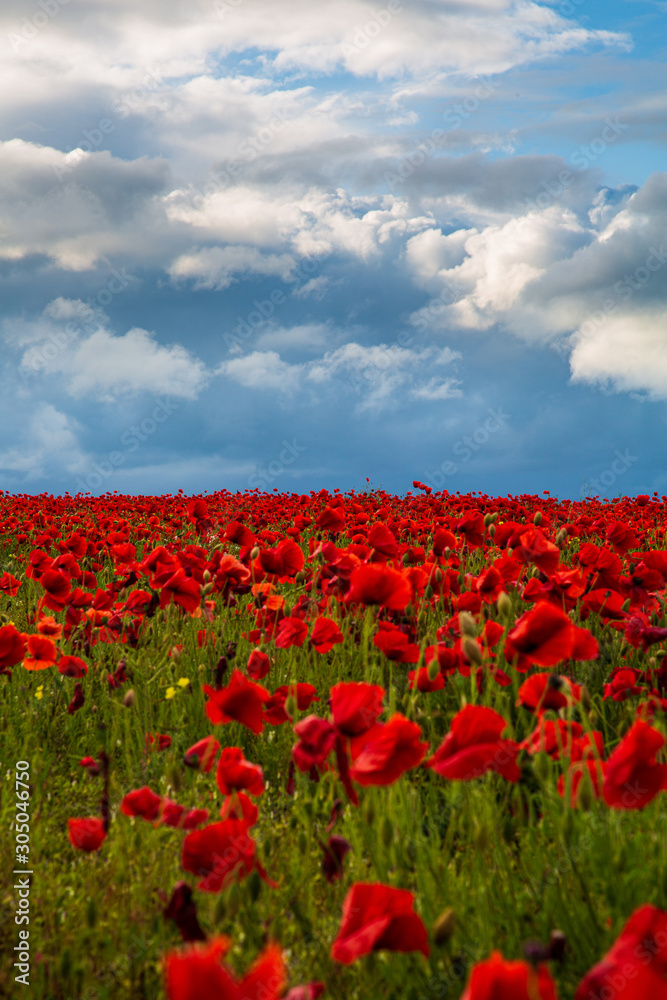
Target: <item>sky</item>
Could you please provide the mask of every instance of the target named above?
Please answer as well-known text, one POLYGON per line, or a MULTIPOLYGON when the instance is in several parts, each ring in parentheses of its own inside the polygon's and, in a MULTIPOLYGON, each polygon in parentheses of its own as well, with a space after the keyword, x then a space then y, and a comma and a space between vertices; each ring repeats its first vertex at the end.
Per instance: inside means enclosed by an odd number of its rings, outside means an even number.
POLYGON ((133 493, 381 488, 403 494, 416 479, 436 489, 498 495, 549 492, 572 499, 667 492, 667 3, 646 0, 202 0, 5 0, 0 9, 0 489, 15 493, 133 493))

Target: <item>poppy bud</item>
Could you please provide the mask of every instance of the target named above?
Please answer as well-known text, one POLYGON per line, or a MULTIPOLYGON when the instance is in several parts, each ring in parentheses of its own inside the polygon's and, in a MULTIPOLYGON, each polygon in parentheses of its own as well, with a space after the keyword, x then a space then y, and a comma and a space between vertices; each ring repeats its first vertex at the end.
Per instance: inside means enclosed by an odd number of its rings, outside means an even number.
POLYGON ((440 671, 440 666, 437 657, 434 657, 429 664, 427 668, 427 674, 429 681, 433 682, 437 677, 440 671))
POLYGON ((477 633, 477 625, 473 616, 469 612, 463 611, 459 613, 459 626, 461 634, 465 636, 476 637, 477 633))
POLYGON ((656 650, 655 655, 656 659, 660 659, 664 658, 667 653, 666 649, 658 648, 660 649, 656 650))
POLYGON ((488 527, 491 525, 492 521, 492 515, 491 513, 487 513, 484 517, 484 527, 488 527))
POLYGON ((439 583, 443 580, 443 576, 442 572, 440 568, 436 568, 434 575, 435 581, 439 583))
POLYGON ((553 930, 550 935, 549 944, 550 959, 559 962, 563 960, 567 946, 567 939, 565 934, 559 930, 553 930))
POLYGON ((631 602, 629 598, 623 602, 622 606, 622 610, 625 614, 629 611, 631 602))
POLYGON ((533 522, 535 526, 539 526, 541 524, 542 520, 542 513, 539 511, 534 514, 533 522))
POLYGON ((123 705, 127 708, 131 708, 135 704, 136 698, 135 692, 133 689, 129 689, 125 694, 123 701, 123 705))
POLYGON ((209 594, 213 591, 214 587, 213 582, 206 582, 201 588, 201 593, 204 597, 209 594))
POLYGON ((250 553, 251 559, 251 560, 255 560, 259 557, 260 551, 259 547, 258 546, 254 546, 250 553))
POLYGON ((465 635, 462 640, 461 647, 465 656, 470 662, 478 665, 482 665, 483 659, 482 651, 479 646, 479 645, 475 639, 468 635, 465 635))
POLYGON ((289 718, 293 719, 298 709, 297 701, 294 695, 290 694, 285 701, 284 705, 284 709, 289 718))
POLYGON ((381 833, 382 842, 386 848, 390 847, 394 839, 394 826, 390 817, 386 815, 383 821, 381 833))
POLYGON ((587 769, 584 769, 580 783, 577 792, 577 803, 581 811, 586 812, 590 811, 593 805, 595 798, 592 786, 590 775, 587 769))
POLYGON ((568 536, 567 530, 565 528, 561 528, 557 533, 556 538, 556 543, 558 546, 562 546, 566 543, 568 536))
POLYGON ((509 617, 512 609, 512 601, 508 594, 503 590, 499 595, 497 601, 497 608, 500 615, 505 618, 509 617))
POLYGON ((491 538, 494 538, 496 530, 495 526, 496 525, 492 523, 489 527, 488 531, 491 538))
POLYGON ((428 600, 432 599, 434 592, 432 587, 430 584, 426 586, 424 593, 425 598, 428 600))
POLYGON ((438 945, 442 945, 449 941, 454 932, 456 921, 455 913, 450 907, 442 912, 433 925, 432 930, 433 941, 438 945))
POLYGON ((303 584, 307 578, 306 574, 301 570, 297 572, 295 578, 295 582, 299 585, 303 584))

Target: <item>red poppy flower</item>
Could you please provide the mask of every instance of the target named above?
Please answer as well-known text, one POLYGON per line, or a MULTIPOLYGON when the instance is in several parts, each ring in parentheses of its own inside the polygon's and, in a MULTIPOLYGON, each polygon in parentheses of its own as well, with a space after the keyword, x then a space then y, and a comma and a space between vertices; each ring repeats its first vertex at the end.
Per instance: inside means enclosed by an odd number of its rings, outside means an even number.
POLYGON ((568 722, 562 719, 548 720, 541 716, 538 721, 536 729, 521 743, 521 747, 531 754, 546 753, 556 759, 562 756, 569 757, 573 741, 584 734, 583 726, 576 722, 568 722))
POLYGON ((326 654, 332 649, 334 645, 342 643, 344 638, 337 624, 332 619, 325 617, 318 617, 313 626, 310 637, 310 644, 319 654, 326 654))
POLYGON ((288 696, 293 695, 296 699, 298 711, 303 711, 309 708, 313 701, 320 700, 317 696, 317 690, 313 685, 305 683, 298 683, 294 685, 283 685, 277 689, 264 705, 264 721, 275 726, 291 721, 285 710, 285 706, 288 696))
POLYGON ((667 1000, 667 912, 647 904, 635 910, 615 942, 602 960, 588 972, 580 984, 575 995, 575 1000, 587 1000, 605 996, 616 997, 620 1000, 667 1000))
POLYGON ((552 673, 537 673, 530 676, 520 687, 516 704, 540 714, 550 709, 557 711, 570 705, 579 702, 581 698, 581 687, 568 679, 552 673))
POLYGON ((484 515, 478 511, 471 510, 458 520, 455 526, 455 530, 464 536, 465 540, 470 547, 478 547, 483 545, 485 528, 484 521, 484 515))
POLYGON ((556 987, 545 965, 541 965, 536 968, 523 961, 506 961, 499 952, 494 952, 487 961, 479 963, 473 968, 468 985, 461 1000, 557 1000, 556 987))
POLYGON ((534 526, 521 534, 517 545, 513 551, 513 558, 523 564, 531 562, 545 575, 550 576, 557 570, 560 557, 560 551, 557 546, 548 540, 540 528, 534 526))
POLYGON ((256 867, 262 873, 256 862, 255 851, 255 843, 248 834, 248 824, 240 820, 228 819, 207 826, 188 834, 184 839, 182 851, 182 868, 200 877, 197 887, 203 891, 218 892, 235 879, 242 879, 256 867))
POLYGON ((256 733, 261 733, 263 729, 263 705, 270 697, 269 692, 263 687, 248 680, 239 669, 233 672, 229 685, 217 691, 205 684, 203 690, 207 694, 206 715, 213 724, 223 724, 238 721, 256 733))
POLYGON ((302 619, 295 617, 284 617, 280 622, 275 637, 275 643, 277 648, 284 649, 294 646, 302 646, 307 636, 308 628, 306 624, 302 619))
POLYGON ((172 920, 176 923, 182 938, 185 942, 206 941, 206 936, 199 923, 195 902, 193 898, 193 890, 186 882, 177 882, 167 905, 163 912, 165 919, 172 920))
POLYGON ((221 961, 231 945, 229 941, 219 937, 204 945, 193 944, 184 950, 166 953, 164 970, 165 987, 168 1000, 277 1000, 282 995, 286 982, 286 975, 280 947, 275 944, 269 945, 253 965, 245 977, 239 980, 221 961))
POLYGON ((495 602, 501 593, 505 588, 505 581, 496 567, 492 565, 482 572, 474 581, 474 586, 484 602, 488 604, 495 602))
POLYGON ((610 681, 604 685, 603 697, 612 699, 615 701, 625 701, 628 697, 643 693, 645 689, 637 684, 639 677, 638 672, 632 669, 624 668, 613 670, 610 676, 610 681))
POLYGON ((315 982, 299 986, 293 988, 285 995, 284 1000, 317 1000, 321 996, 325 989, 325 984, 320 982, 315 982))
POLYGON ((272 665, 269 657, 264 651, 257 649, 253 649, 249 656, 246 669, 249 677, 256 681, 263 679, 270 671, 272 665))
POLYGON ((355 883, 348 893, 343 905, 342 920, 338 935, 332 945, 331 954, 333 959, 344 964, 349 964, 357 959, 374 951, 385 950, 406 952, 421 951, 426 957, 430 954, 426 929, 420 917, 414 911, 414 898, 412 893, 406 890, 393 888, 379 883, 355 883))
POLYGON ((552 666, 565 659, 592 660, 598 656, 598 643, 588 630, 574 625, 568 616, 549 602, 541 601, 533 608, 521 616, 513 629, 508 633, 505 645, 505 657, 510 664, 516 656, 518 660, 517 668, 524 671, 530 663, 546 667, 552 666))
POLYGON ((207 821, 209 816, 209 809, 189 808, 179 804, 165 797, 162 801, 160 819, 163 824, 170 827, 186 830, 193 830, 207 821))
POLYGON ((16 595, 21 584, 21 581, 17 580, 12 574, 5 570, 0 578, 0 593, 1 593, 8 597, 12 597, 16 595))
POLYGON ((76 656, 68 655, 63 655, 58 661, 58 672, 65 676, 72 678, 80 678, 86 675, 88 671, 88 667, 82 659, 76 656))
POLYGON ((147 785, 139 789, 134 790, 126 794, 122 800, 121 805, 121 809, 124 814, 131 817, 140 817, 148 821, 153 821, 157 819, 160 813, 162 802, 162 797, 151 790, 147 785))
POLYGON ((321 770, 327 758, 335 746, 336 740, 336 730, 329 722, 314 715, 309 715, 294 726, 294 733, 299 738, 292 751, 292 755, 295 765, 303 772, 310 772, 314 769, 321 770))
POLYGON ((85 697, 82 685, 77 683, 74 689, 73 696, 68 706, 67 710, 70 715, 74 714, 78 710, 85 704, 85 697))
POLYGON ((4 626, 0 627, 0 669, 14 666, 20 663, 24 658, 26 653, 27 639, 27 635, 18 631, 12 623, 4 626))
POLYGON ((27 650, 29 655, 23 660, 23 666, 30 671, 36 671, 52 667, 56 662, 58 655, 58 651, 52 640, 44 636, 36 635, 31 635, 27 637, 27 650))
POLYGON ((345 598, 348 603, 358 603, 366 605, 378 605, 393 610, 403 610, 410 602, 412 598, 412 589, 409 579, 399 571, 382 564, 363 564, 354 569, 350 577, 350 585, 345 598))
POLYGON ((346 522, 346 515, 344 509, 340 507, 327 507, 316 519, 316 527, 334 533, 340 533, 344 530, 346 522))
POLYGON ((445 686, 445 676, 439 671, 432 681, 429 677, 428 667, 422 667, 417 670, 409 671, 408 676, 410 687, 417 690, 422 693, 428 693, 440 690, 445 686))
POLYGON ((406 663, 415 663, 419 660, 420 651, 419 646, 410 642, 405 632, 388 622, 379 622, 378 631, 374 636, 373 641, 376 648, 380 649, 387 658, 395 662, 406 663))
POLYGON ((49 568, 39 577, 39 582, 46 592, 40 603, 52 610, 59 611, 63 609, 66 605, 71 591, 71 581, 69 575, 58 570, 49 568))
POLYGON ((97 851, 107 835, 103 821, 98 818, 69 818, 68 823, 68 832, 69 840, 75 848, 88 852, 97 851))
POLYGON ((387 723, 374 726, 363 738, 363 745, 354 757, 354 763, 350 773, 353 780, 362 785, 388 785, 394 782, 406 771, 419 765, 423 759, 428 749, 428 743, 420 742, 421 730, 417 724, 410 721, 401 714, 396 712, 387 723))
POLYGON ((640 719, 636 721, 604 766, 603 796, 607 805, 615 808, 628 809, 638 809, 647 806, 661 790, 667 789, 667 764, 657 764, 656 755, 665 745, 666 741, 663 735, 640 719))
POLYGON ((519 781, 520 771, 516 761, 520 746, 512 740, 502 738, 501 734, 508 727, 505 719, 491 708, 468 705, 452 719, 450 730, 440 747, 425 763, 443 777, 453 780, 472 780, 491 770, 514 782, 519 781))
POLYGON ((258 796, 262 795, 265 787, 261 767, 246 760, 241 749, 236 747, 223 748, 218 764, 216 778, 218 787, 223 795, 229 795, 234 791, 246 790, 251 795, 258 796))
POLYGON ((172 742, 172 737, 166 734, 154 733, 148 733, 146 735, 145 740, 147 745, 151 747, 154 743, 159 751, 163 751, 169 748, 172 742))
POLYGON ((369 547, 370 546, 383 556, 390 558, 398 554, 398 544, 394 535, 386 525, 381 523, 376 523, 369 529, 367 539, 369 547))
POLYGON ((343 736, 354 737, 361 735, 374 725, 383 709, 384 689, 378 685, 369 684, 364 682, 340 682, 330 689, 331 711, 335 727, 343 736))
POLYGON ((208 773, 212 769, 216 756, 220 749, 220 743, 212 736, 208 736, 203 738, 186 750, 184 757, 184 763, 190 767, 197 767, 202 771, 208 773))
POLYGON ((332 883, 341 877, 343 873, 343 862, 346 855, 352 848, 348 841, 341 836, 334 835, 329 838, 327 843, 324 847, 324 853, 322 863, 322 870, 328 882, 332 883))
POLYGON ((247 795, 243 792, 238 792, 230 795, 225 799, 220 810, 220 815, 223 820, 229 819, 242 820, 250 827, 254 825, 257 821, 259 816, 259 811, 257 807, 247 795))
POLYGON ((161 585, 160 598, 160 607, 164 608, 171 603, 175 603, 191 614, 201 605, 201 586, 194 577, 188 576, 184 568, 179 568, 161 585))

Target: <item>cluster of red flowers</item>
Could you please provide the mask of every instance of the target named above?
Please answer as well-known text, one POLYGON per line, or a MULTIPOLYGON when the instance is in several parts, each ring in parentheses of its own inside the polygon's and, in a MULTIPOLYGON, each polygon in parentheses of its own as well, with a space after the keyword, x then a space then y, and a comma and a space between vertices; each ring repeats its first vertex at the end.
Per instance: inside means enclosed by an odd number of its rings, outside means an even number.
MULTIPOLYGON (((11 603, 24 588, 37 597, 25 632, 6 619, 0 627, 0 672, 55 670, 75 683, 68 712, 82 710, 98 644, 123 651, 105 681, 110 692, 132 682, 132 657, 153 618, 167 610, 197 621, 197 645, 220 653, 211 683, 202 685, 210 727, 238 723, 259 736, 268 727, 293 726, 294 738, 286 791, 292 793, 299 772, 315 782, 332 773, 349 802, 358 806, 364 787, 391 785, 419 767, 445 781, 473 781, 490 772, 518 783, 524 763, 540 753, 560 762, 558 788, 566 808, 588 807, 595 798, 611 809, 643 809, 667 787, 661 720, 667 708, 667 657, 643 655, 667 639, 667 629, 659 625, 667 591, 666 498, 646 497, 609 503, 557 501, 550 498, 439 495, 415 480, 419 494, 395 498, 384 493, 283 495, 217 493, 204 497, 104 498, 0 497, 0 536, 15 546, 15 560, 0 578, 0 593, 11 603), (452 714, 438 744, 430 745, 417 721, 396 710, 384 717, 388 687, 350 678, 325 689, 303 680, 273 686, 270 680, 284 651, 303 648, 313 661, 350 650, 351 662, 365 664, 373 646, 382 663, 406 666, 406 680, 422 713, 432 695, 464 676, 479 699, 452 714), (603 697, 613 703, 634 699, 635 719, 610 752, 586 713, 587 689, 575 680, 577 663, 598 660, 601 636, 618 633, 624 644, 624 664, 604 677, 603 697), (233 641, 224 648, 214 630, 221 617, 239 620, 247 650, 242 659, 233 641), (482 703, 492 691, 512 685, 519 675, 518 699, 504 715, 482 703), (434 633, 425 636, 419 622, 426 613, 438 619, 434 633)), ((182 831, 181 866, 196 878, 196 890, 215 893, 255 872, 271 886, 251 835, 265 787, 262 769, 208 731, 184 753, 183 764, 214 775, 223 800, 218 821, 209 822, 209 810, 184 806, 145 787, 129 791, 120 802, 121 813, 182 831)), ((287 976, 279 946, 271 944, 241 980, 223 961, 231 943, 220 937, 207 940, 193 915, 192 889, 180 882, 168 907, 188 944, 165 957, 165 986, 170 999, 283 997, 287 976)), ((357 881, 349 889, 330 956, 344 965, 376 950, 415 951, 429 956, 429 935, 409 890, 357 881)), ((576 1000, 604 996, 605 986, 623 998, 667 997, 667 914, 647 904, 633 914, 609 954, 582 981, 576 1000)), ((497 953, 474 966, 464 1000, 555 998, 556 990, 546 962, 506 961, 497 953)), ((80 764, 94 777, 102 773, 106 784, 99 816, 69 820, 69 841, 81 851, 97 851, 109 834, 108 761, 87 757, 80 764)), ((343 877, 348 841, 333 834, 324 848, 323 870, 330 881, 343 877)), ((324 985, 314 982, 286 994, 293 1000, 319 996, 324 985)), ((147 733, 146 752, 170 747, 169 734, 147 733)))

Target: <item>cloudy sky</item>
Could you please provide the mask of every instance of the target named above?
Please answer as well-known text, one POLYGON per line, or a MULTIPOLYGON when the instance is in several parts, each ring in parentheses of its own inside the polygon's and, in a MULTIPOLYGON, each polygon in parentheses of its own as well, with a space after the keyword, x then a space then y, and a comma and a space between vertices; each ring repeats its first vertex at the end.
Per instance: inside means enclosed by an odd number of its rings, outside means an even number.
POLYGON ((0 328, 2 338, 0 488, 14 492, 158 492, 253 488, 287 490, 380 487, 403 493, 416 478, 436 488, 504 494, 548 490, 562 497, 667 491, 667 82, 665 50, 667 3, 650 0, 187 0, 4 0, 0 13, 0 328))

